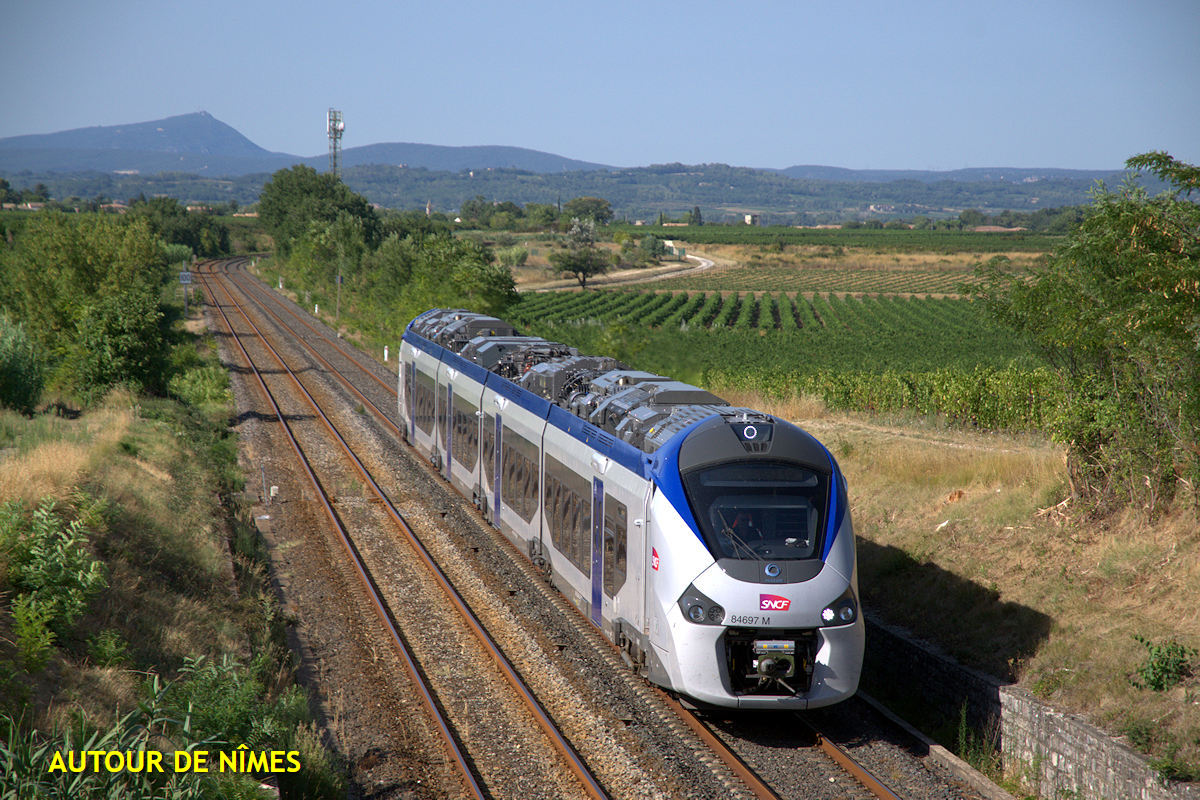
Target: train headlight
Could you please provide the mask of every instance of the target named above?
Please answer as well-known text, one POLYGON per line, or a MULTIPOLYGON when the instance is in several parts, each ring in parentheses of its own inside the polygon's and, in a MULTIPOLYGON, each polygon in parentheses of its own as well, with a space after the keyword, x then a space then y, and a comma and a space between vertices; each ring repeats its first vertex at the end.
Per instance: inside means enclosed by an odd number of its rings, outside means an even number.
POLYGON ((705 625, 721 625, 725 617, 725 609, 721 606, 699 591, 693 586, 689 585, 688 589, 679 598, 678 605, 685 618, 696 624, 705 625))
POLYGON ((820 614, 823 626, 832 626, 847 625, 855 622, 858 616, 857 598, 855 596, 852 588, 848 587, 837 599, 823 608, 820 614))

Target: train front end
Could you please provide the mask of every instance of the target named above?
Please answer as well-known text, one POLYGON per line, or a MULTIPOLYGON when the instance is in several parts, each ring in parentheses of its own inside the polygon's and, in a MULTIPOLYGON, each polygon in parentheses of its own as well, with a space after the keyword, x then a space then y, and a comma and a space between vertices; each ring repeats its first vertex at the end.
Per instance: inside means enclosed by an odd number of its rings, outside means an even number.
POLYGON ((834 458, 819 442, 798 427, 766 415, 733 411, 715 416, 672 437, 654 455, 651 474, 655 487, 650 512, 650 636, 656 680, 702 705, 756 709, 802 709, 823 707, 846 699, 857 691, 864 651, 864 624, 859 606, 855 546, 844 478, 834 458))

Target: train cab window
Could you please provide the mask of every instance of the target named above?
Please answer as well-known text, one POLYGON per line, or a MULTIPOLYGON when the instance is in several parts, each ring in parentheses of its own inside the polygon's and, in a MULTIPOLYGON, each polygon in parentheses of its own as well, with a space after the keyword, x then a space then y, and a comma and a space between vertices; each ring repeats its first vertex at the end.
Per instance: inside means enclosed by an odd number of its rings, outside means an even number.
POLYGON ((628 523, 627 506, 606 493, 604 499, 604 590, 607 596, 614 597, 624 585, 626 578, 628 523))
POLYGON ((586 574, 590 571, 591 549, 591 494, 589 481, 548 454, 545 458, 546 472, 544 506, 546 524, 549 530, 554 547, 565 555, 582 572, 586 574))
POLYGON ((416 427, 428 434, 432 434, 435 414, 435 397, 434 378, 414 367, 414 389, 413 408, 416 427))
POLYGON ((451 439, 452 454, 455 461, 469 470, 473 471, 478 460, 479 450, 479 419, 475 414, 475 406, 465 398, 455 394, 452 401, 452 425, 453 431, 451 439))
POLYGON ((789 560, 814 558, 819 551, 824 516, 828 507, 830 476, 796 464, 766 461, 749 461, 714 465, 693 470, 683 475, 688 500, 709 549, 717 558, 789 560))

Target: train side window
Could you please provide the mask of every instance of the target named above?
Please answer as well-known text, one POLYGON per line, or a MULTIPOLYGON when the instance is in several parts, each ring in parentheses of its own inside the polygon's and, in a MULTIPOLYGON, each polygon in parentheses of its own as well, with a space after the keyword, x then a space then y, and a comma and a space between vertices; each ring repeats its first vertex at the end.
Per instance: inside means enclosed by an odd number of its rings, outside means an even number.
POLYGON ((526 522, 531 522, 538 507, 539 493, 537 450, 533 444, 507 426, 502 437, 501 447, 503 494, 504 501, 526 522))
POLYGON ((475 407, 467 400, 456 394, 453 397, 453 416, 452 420, 453 434, 451 442, 454 460, 469 470, 474 470, 478 459, 479 451, 478 425, 480 420, 475 416, 475 407))
POLYGON ((624 585, 626 578, 627 556, 628 516, 626 505, 617 500, 610 494, 606 493, 604 500, 604 589, 607 596, 614 597, 624 585))
POLYGON ((588 480, 548 454, 545 458, 546 468, 546 483, 545 494, 546 522, 555 548, 566 555, 578 569, 586 574, 590 571, 591 547, 591 527, 590 486, 588 480))
POLYGON ((414 413, 416 426, 426 434, 432 434, 435 405, 435 396, 434 381, 431 376, 414 367, 415 380, 414 399, 414 413))

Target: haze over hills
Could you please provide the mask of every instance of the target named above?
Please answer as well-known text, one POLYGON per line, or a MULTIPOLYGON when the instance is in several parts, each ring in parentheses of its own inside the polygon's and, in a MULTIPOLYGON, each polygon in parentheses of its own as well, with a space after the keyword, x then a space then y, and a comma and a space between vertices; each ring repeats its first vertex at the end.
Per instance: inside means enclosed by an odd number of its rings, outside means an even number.
MULTIPOLYGON (((677 213, 700 205, 709 220, 744 211, 783 215, 782 220, 808 215, 880 214, 884 215, 945 214, 964 208, 1029 210, 1088 202, 1088 192, 1097 179, 1116 186, 1124 172, 1020 168, 976 168, 951 171, 857 170, 825 166, 794 166, 778 169, 672 164, 619 168, 519 147, 493 146, 455 147, 409 143, 379 143, 342 150, 343 180, 373 201, 389 207, 455 210, 476 194, 497 201, 552 203, 584 194, 608 198, 619 215, 635 217, 677 213)), ((184 201, 252 203, 272 171, 303 163, 322 171, 328 167, 328 153, 305 157, 268 151, 204 111, 135 124, 97 127, 0 139, 0 174, 18 188, 44 181, 55 197, 110 198, 165 194, 184 201)))

